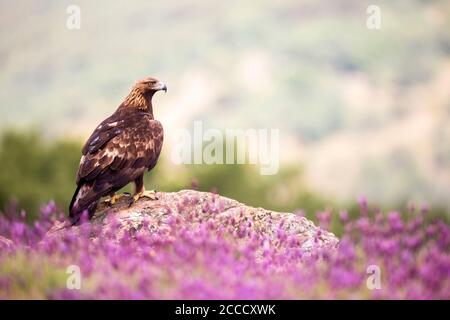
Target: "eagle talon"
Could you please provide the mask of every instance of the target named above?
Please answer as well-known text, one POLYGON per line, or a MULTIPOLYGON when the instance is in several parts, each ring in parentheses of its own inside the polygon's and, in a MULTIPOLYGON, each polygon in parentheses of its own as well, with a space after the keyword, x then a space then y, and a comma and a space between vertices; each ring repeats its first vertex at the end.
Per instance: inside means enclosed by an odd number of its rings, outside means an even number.
POLYGON ((127 194, 115 194, 111 196, 110 197, 110 198, 103 201, 103 203, 111 207, 120 199, 126 195, 127 194))
POLYGON ((143 197, 153 200, 158 200, 158 197, 156 196, 156 192, 155 190, 151 190, 149 191, 144 191, 136 194, 132 197, 130 199, 129 206, 130 206, 135 203, 141 198, 145 198, 143 197))
POLYGON ((152 200, 158 200, 158 196, 157 198, 156 193, 158 191, 154 190, 151 190, 149 191, 145 191, 138 197, 140 198, 144 197, 148 198, 152 200))

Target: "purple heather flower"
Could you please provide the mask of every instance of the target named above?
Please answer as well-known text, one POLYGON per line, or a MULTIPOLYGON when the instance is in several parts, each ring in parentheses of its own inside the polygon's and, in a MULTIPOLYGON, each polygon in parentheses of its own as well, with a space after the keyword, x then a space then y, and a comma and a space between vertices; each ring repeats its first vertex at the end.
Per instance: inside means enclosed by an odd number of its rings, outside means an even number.
POLYGON ((295 209, 294 214, 300 217, 305 217, 305 211, 300 209, 296 210, 295 209))
POLYGON ((357 200, 360 207, 360 211, 362 215, 367 215, 368 211, 368 205, 367 200, 365 196, 361 195, 362 196, 359 196, 357 200))
POLYGON ((408 207, 408 211, 410 214, 414 214, 416 210, 416 204, 414 202, 410 202, 407 207, 408 207))
MULTIPOLYGON (((317 229, 313 234, 312 243, 304 247, 305 235, 286 230, 286 221, 271 220, 271 230, 260 230, 257 223, 247 219, 244 211, 229 212, 219 221, 214 214, 222 211, 224 203, 216 196, 198 208, 191 197, 179 202, 180 212, 174 213, 166 208, 167 217, 160 226, 152 226, 150 220, 144 219, 140 228, 124 224, 112 215, 106 218, 103 229, 87 221, 76 228, 67 229, 61 236, 45 235, 60 215, 53 203, 43 207, 44 213, 32 224, 24 224, 24 216, 16 209, 16 216, 0 216, 0 246, 9 245, 8 238, 15 242, 8 252, 0 249, 0 265, 12 265, 18 269, 0 277, 0 297, 10 298, 20 286, 20 267, 38 271, 43 262, 46 270, 64 270, 69 265, 78 265, 83 274, 83 283, 90 284, 76 292, 66 290, 64 282, 60 288, 46 288, 41 293, 43 298, 62 299, 183 299, 206 298, 210 299, 337 298, 362 298, 367 294, 365 265, 379 265, 382 271, 383 289, 371 291, 371 298, 450 299, 450 226, 443 222, 428 222, 421 216, 410 215, 403 221, 399 212, 392 212, 386 216, 374 209, 374 220, 369 219, 366 200, 362 201, 363 216, 354 221, 349 218, 347 212, 341 212, 339 216, 344 228, 344 233, 336 250, 323 246, 324 231, 317 229), (15 262, 15 256, 25 260, 15 262)), ((322 225, 329 223, 331 218, 327 210, 317 216, 322 225)))
POLYGON ((394 232, 398 232, 402 231, 404 226, 403 223, 400 213, 396 211, 392 212, 391 211, 388 215, 388 219, 389 225, 392 231, 394 232))
POLYGON ((316 216, 319 222, 320 227, 324 229, 328 229, 329 228, 329 224, 331 220, 331 212, 329 211, 322 211, 316 213, 316 216))
POLYGON ((348 222, 349 217, 348 212, 349 211, 343 210, 342 210, 339 212, 339 216, 341 223, 345 223, 348 222))

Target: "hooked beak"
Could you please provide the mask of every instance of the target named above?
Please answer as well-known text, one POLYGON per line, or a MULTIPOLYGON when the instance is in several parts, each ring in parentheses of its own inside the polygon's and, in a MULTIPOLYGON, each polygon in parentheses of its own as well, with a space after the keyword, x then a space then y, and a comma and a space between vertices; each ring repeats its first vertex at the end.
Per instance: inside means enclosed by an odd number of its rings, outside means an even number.
POLYGON ((161 82, 158 83, 158 89, 156 90, 164 90, 162 91, 167 92, 167 88, 166 84, 165 84, 161 82))

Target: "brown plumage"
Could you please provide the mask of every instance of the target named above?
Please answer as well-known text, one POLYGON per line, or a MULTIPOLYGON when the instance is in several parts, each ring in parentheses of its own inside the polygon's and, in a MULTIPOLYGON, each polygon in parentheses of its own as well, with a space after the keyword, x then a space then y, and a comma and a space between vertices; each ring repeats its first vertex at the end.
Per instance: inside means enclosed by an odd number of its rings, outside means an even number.
POLYGON ((99 201, 103 197, 108 195, 113 196, 115 192, 122 188, 131 182, 135 183, 136 188, 134 200, 138 199, 144 192, 143 177, 145 170, 151 170, 156 164, 163 144, 163 128, 160 122, 154 119, 153 115, 152 100, 153 94, 160 90, 166 91, 168 87, 154 78, 148 77, 135 83, 130 93, 111 116, 106 119, 96 128, 83 147, 81 160, 76 179, 77 188, 73 196, 69 209, 69 217, 74 225, 78 222, 82 214, 86 209, 90 218, 94 214, 99 201))

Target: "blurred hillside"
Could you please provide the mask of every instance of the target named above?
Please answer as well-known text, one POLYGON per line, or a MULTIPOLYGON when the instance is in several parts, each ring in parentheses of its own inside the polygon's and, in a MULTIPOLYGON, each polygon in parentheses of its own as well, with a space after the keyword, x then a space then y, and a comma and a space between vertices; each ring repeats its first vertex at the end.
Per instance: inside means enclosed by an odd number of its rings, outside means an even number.
MULTIPOLYGON (((85 139, 95 125, 112 112, 127 93, 133 81, 146 75, 155 75, 169 85, 168 95, 155 97, 155 114, 165 125, 166 139, 163 155, 168 160, 174 128, 192 128, 192 120, 202 120, 211 128, 281 128, 283 171, 275 179, 282 179, 288 168, 305 167, 302 174, 289 176, 298 178, 298 190, 305 184, 330 198, 349 200, 359 193, 386 204, 411 200, 450 205, 450 31, 450 3, 446 1, 376 1, 381 10, 381 30, 373 31, 366 29, 366 8, 372 1, 261 0, 256 2, 199 0, 135 1, 131 4, 124 1, 75 1, 81 8, 81 30, 67 30, 66 7, 74 1, 19 1, 0 1, 0 129, 39 127, 50 140, 85 139)), ((189 169, 177 167, 169 171, 189 169)), ((239 173, 239 165, 232 167, 239 173)))

